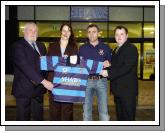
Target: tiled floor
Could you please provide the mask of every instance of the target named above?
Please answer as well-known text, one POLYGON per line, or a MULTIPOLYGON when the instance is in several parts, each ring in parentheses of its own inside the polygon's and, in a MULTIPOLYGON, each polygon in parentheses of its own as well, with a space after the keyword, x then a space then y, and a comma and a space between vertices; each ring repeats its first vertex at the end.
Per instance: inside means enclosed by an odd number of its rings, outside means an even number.
MULTIPOLYGON (((153 81, 143 81, 139 80, 139 90, 138 103, 136 115, 136 120, 141 121, 154 121, 155 117, 155 111, 154 107, 155 103, 155 82, 153 81)), ((12 82, 5 82, 5 104, 6 108, 5 112, 6 116, 6 121, 13 120, 15 120, 15 99, 11 94, 11 90, 12 82)), ((108 100, 109 112, 111 119, 112 120, 116 120, 114 103, 113 100, 113 96, 108 93, 108 100)), ((81 105, 77 104, 75 104, 74 107, 74 120, 77 121, 82 121, 82 116, 83 110, 81 105)), ((49 120, 49 115, 48 102, 48 98, 47 94, 45 94, 44 99, 44 120, 49 120)), ((97 100, 95 96, 93 106, 94 104, 93 117, 94 119, 92 120, 98 120, 98 119, 97 100)))
MULTIPOLYGON (((154 121, 155 119, 155 113, 154 108, 142 107, 144 108, 138 107, 137 109, 136 116, 136 120, 139 121, 154 121)), ((74 121, 82 121, 83 119, 82 115, 83 111, 82 106, 80 105, 75 105, 74 108, 74 113, 73 115, 74 121)), ((13 121, 15 120, 16 112, 15 107, 6 107, 6 121, 13 121)), ((115 121, 116 119, 115 110, 114 106, 109 106, 109 111, 110 119, 111 121, 115 121)), ((48 107, 45 107, 44 110, 44 119, 45 121, 49 121, 49 111, 48 107)), ((93 113, 93 120, 96 121, 98 120, 98 115, 97 106, 94 106, 93 113)))
MULTIPOLYGON (((153 81, 143 81, 139 80, 139 88, 138 105, 141 106, 154 106, 155 98, 155 82, 153 81)), ((12 83, 13 82, 5 82, 5 105, 8 106, 15 106, 15 98, 11 95, 12 83)), ((114 104, 113 96, 109 94, 109 88, 108 90, 108 104, 109 106, 113 106, 114 104)), ((49 95, 45 94, 44 99, 44 105, 47 106, 48 104, 48 96, 49 95)), ((97 105, 97 100, 95 96, 94 99, 94 105, 97 105)))

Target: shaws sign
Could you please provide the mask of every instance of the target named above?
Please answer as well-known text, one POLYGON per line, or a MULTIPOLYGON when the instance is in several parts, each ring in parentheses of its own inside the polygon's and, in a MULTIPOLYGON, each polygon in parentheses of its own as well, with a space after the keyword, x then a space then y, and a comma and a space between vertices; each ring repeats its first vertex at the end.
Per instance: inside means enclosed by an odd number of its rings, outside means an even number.
POLYGON ((71 20, 74 20, 91 21, 89 20, 94 21, 107 21, 108 19, 108 8, 103 6, 101 7, 93 6, 89 7, 91 6, 72 6, 71 9, 71 20))

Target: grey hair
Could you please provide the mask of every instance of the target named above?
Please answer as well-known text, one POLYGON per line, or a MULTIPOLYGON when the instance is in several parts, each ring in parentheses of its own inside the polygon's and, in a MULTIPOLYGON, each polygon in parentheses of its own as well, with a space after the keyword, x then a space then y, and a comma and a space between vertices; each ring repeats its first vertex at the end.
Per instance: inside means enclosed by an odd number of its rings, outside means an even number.
POLYGON ((27 22, 24 27, 24 33, 30 25, 32 25, 36 27, 38 29, 37 25, 33 22, 27 22))

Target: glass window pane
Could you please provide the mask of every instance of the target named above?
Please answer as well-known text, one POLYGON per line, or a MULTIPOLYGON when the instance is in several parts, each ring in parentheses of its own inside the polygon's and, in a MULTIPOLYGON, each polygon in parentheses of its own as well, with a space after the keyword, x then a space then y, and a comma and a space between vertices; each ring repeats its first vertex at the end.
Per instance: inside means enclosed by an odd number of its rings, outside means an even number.
MULTIPOLYGON (((60 27, 63 22, 39 22, 35 23, 37 24, 39 30, 38 33, 38 37, 60 37, 60 27)), ((26 22, 19 22, 19 37, 23 37, 23 34, 24 26, 26 22)))
POLYGON ((112 21, 142 21, 143 15, 143 11, 142 7, 109 7, 109 20, 112 21))
POLYGON ((77 42, 78 46, 79 47, 85 44, 85 42, 77 42))
POLYGON ((48 53, 48 49, 50 45, 51 44, 55 42, 53 42, 44 41, 40 43, 43 43, 46 48, 46 49, 48 53))
POLYGON ((155 21, 155 7, 144 7, 144 21, 155 21))
POLYGON ((108 43, 109 47, 113 50, 117 47, 117 44, 115 43, 108 43))
POLYGON ((45 46, 48 52, 48 49, 50 42, 41 42, 44 43, 45 46))
POLYGON ((37 22, 37 25, 39 29, 39 35, 37 36, 42 37, 60 37, 60 27, 62 23, 63 22, 37 22))
POLYGON ((143 79, 150 79, 151 74, 156 74, 154 73, 155 65, 155 50, 153 46, 153 43, 144 43, 144 60, 143 75, 143 79))
POLYGON ((18 7, 17 5, 18 19, 19 20, 34 20, 34 6, 29 6, 31 5, 25 6, 26 5, 23 6, 19 5, 18 7))
POLYGON ((114 37, 114 28, 115 30, 116 26, 121 25, 125 26, 128 30, 129 33, 128 34, 129 38, 141 38, 142 36, 142 27, 141 23, 114 23, 110 22, 109 25, 109 37, 114 37))
POLYGON ((144 23, 144 29, 143 27, 144 33, 144 37, 147 38, 154 38, 155 36, 155 24, 153 23, 144 23))
POLYGON ((52 6, 54 5, 50 6, 46 6, 47 5, 43 6, 36 6, 36 12, 35 10, 36 15, 35 13, 36 17, 36 20, 70 20, 70 6, 52 6))
MULTIPOLYGON (((77 39, 78 38, 87 38, 87 26, 91 24, 91 22, 72 22, 72 26, 74 31, 74 33, 77 39)), ((107 23, 100 22, 100 23, 97 22, 93 22, 93 24, 97 24, 100 30, 100 38, 107 38, 107 23)))
POLYGON ((24 25, 27 23, 25 22, 19 22, 19 37, 23 37, 24 25))

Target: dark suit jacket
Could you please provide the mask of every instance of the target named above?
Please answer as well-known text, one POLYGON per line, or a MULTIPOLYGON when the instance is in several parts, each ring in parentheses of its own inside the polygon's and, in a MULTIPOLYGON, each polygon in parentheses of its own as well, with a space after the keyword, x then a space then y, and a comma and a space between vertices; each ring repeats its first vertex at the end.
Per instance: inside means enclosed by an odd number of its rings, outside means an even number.
MULTIPOLYGON (((45 75, 44 73, 40 71, 40 62, 39 57, 40 57, 25 39, 21 39, 21 40, 15 43, 12 48, 12 56, 14 71, 14 79, 13 83, 12 94, 17 97, 31 97, 40 95, 44 93, 45 93, 46 89, 40 84, 42 80, 43 80, 45 75)), ((36 43, 41 55, 45 55, 46 53, 46 49, 44 45, 42 43, 36 42, 36 43)))
MULTIPOLYGON (((62 55, 61 54, 61 50, 59 41, 56 42, 51 44, 50 45, 50 46, 48 50, 48 54, 46 55, 51 56, 57 56, 61 57, 62 55)), ((70 55, 74 55, 78 53, 78 51, 77 47, 75 48, 70 47, 70 45, 67 45, 66 49, 65 50, 64 54, 70 56, 70 55)), ((49 72, 48 74, 48 78, 47 79, 52 82, 53 80, 54 73, 53 72, 49 72)))
POLYGON ((138 52, 136 47, 132 44, 131 44, 127 41, 120 47, 117 53, 116 54, 114 50, 113 52, 111 64, 110 70, 108 71, 110 80, 111 80, 111 92, 116 96, 122 97, 127 96, 134 96, 138 95, 138 79, 137 75, 138 57, 138 52))

